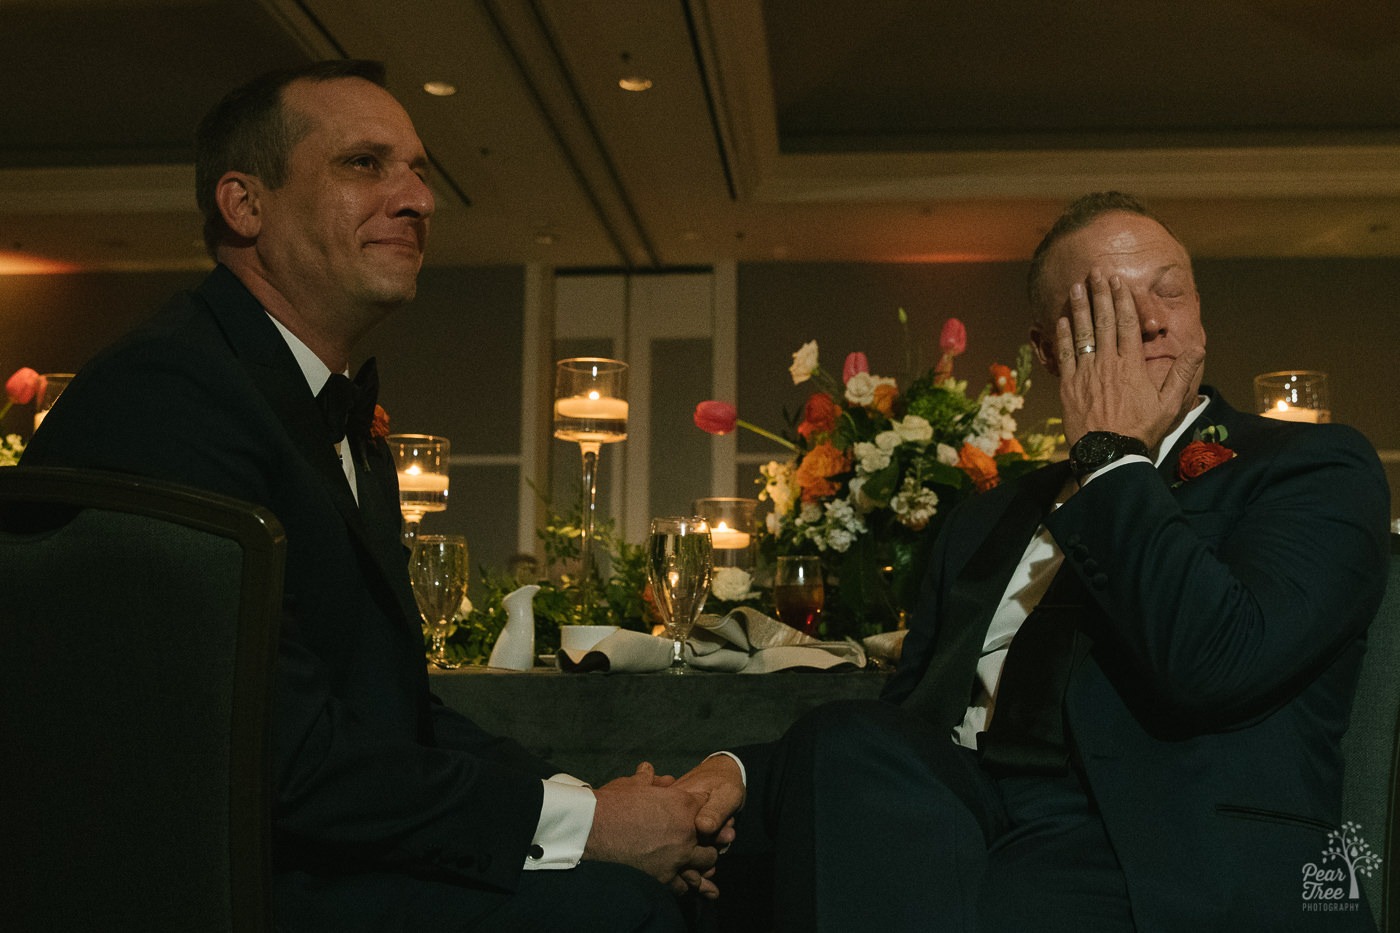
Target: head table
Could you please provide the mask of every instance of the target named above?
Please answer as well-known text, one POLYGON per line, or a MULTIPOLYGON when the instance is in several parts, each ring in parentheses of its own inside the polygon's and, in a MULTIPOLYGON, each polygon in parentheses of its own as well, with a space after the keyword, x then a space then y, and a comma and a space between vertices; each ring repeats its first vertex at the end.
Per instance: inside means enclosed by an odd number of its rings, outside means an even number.
POLYGON ((580 778, 596 784, 633 771, 638 760, 650 760, 661 773, 681 774, 712 751, 775 739, 804 712, 831 700, 875 698, 890 675, 871 671, 828 672, 782 671, 758 675, 693 671, 679 675, 665 673, 577 674, 541 667, 523 673, 477 667, 449 671, 430 668, 430 688, 448 706, 472 718, 482 728, 514 738, 532 752, 546 758, 580 778))

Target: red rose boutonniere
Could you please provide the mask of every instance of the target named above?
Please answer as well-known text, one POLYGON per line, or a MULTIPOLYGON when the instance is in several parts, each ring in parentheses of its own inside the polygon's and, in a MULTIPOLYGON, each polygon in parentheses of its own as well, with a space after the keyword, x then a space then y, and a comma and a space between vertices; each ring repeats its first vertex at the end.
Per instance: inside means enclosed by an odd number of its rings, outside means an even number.
POLYGON ((1238 454, 1223 444, 1229 434, 1222 425, 1212 425, 1194 432, 1193 440, 1181 451, 1177 466, 1177 475, 1182 482, 1195 479, 1212 469, 1234 458, 1238 454))

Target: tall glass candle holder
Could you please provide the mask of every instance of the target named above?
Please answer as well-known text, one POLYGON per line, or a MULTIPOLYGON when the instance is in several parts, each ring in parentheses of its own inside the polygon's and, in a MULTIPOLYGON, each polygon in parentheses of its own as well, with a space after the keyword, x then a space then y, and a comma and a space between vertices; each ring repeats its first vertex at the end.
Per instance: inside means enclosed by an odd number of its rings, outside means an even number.
POLYGON ((1300 370, 1266 373, 1254 377, 1256 409, 1261 415, 1279 420, 1314 423, 1330 423, 1330 405, 1326 372, 1300 370))
POLYGON ((450 443, 446 437, 422 434, 391 434, 386 439, 396 464, 403 526, 403 543, 412 549, 422 519, 427 513, 444 511, 448 507, 450 443))
POLYGON ((579 443, 582 465, 582 496, 580 526, 580 607, 584 616, 591 615, 595 572, 594 543, 598 461, 602 445, 626 440, 629 407, 626 397, 627 364, 621 361, 595 357, 566 358, 557 362, 553 419, 555 438, 579 443))
POLYGON ((735 497, 708 497, 695 500, 693 504, 694 514, 704 518, 709 526, 712 542, 714 568, 736 567, 747 570, 752 567, 754 550, 757 542, 756 516, 758 504, 756 499, 735 497))

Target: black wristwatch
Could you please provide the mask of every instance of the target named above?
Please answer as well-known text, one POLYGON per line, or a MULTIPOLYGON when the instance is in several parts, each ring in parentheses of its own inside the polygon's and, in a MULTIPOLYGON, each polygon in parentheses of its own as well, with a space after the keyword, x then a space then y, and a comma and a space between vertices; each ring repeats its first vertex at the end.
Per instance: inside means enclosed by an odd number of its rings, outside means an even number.
POLYGON ((1072 445, 1069 454, 1069 462, 1074 475, 1079 481, 1089 474, 1127 455, 1134 454, 1146 456, 1149 450, 1144 442, 1136 438, 1106 431, 1093 431, 1085 434, 1072 445))

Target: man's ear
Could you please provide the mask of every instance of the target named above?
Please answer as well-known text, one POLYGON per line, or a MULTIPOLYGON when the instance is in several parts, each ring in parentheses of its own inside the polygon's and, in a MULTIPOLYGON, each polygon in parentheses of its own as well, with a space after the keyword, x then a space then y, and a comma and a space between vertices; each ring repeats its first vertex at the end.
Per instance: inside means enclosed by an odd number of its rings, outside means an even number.
POLYGON ((256 239, 261 227, 260 195, 262 190, 258 177, 239 172, 228 172, 221 177, 216 187, 215 199, 225 223, 236 236, 249 240, 256 239))
POLYGON ((1055 355, 1053 334, 1047 336, 1037 324, 1032 326, 1029 335, 1030 342, 1038 360, 1052 376, 1059 377, 1058 363, 1055 355))

